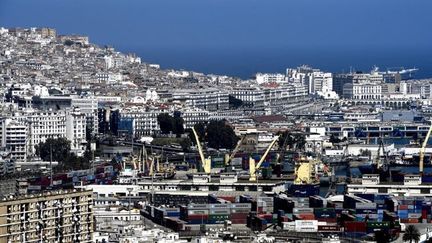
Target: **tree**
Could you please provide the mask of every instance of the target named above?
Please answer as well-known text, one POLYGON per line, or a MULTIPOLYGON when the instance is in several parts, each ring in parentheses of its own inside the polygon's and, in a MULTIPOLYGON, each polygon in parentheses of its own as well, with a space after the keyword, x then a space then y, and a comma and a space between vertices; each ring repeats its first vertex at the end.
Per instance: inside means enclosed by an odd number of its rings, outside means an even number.
POLYGON ((391 237, 388 231, 386 230, 380 230, 375 232, 375 241, 377 242, 384 243, 389 242, 391 241, 391 237))
MULTIPOLYGON (((217 149, 224 148, 229 149, 233 149, 236 145, 239 138, 235 134, 234 130, 222 120, 223 121, 210 121, 207 125, 203 123, 199 123, 195 124, 194 128, 201 142, 206 142, 209 147, 217 149)), ((191 141, 195 144, 196 140, 193 133, 191 129, 188 129, 189 137, 191 141)))
POLYGON ((172 128, 173 126, 173 130, 172 132, 177 135, 177 137, 184 133, 184 122, 183 118, 179 117, 174 117, 172 121, 173 123, 172 128))
POLYGON ((162 133, 164 134, 168 134, 171 132, 176 135, 179 136, 184 133, 184 121, 182 117, 181 118, 179 114, 174 114, 174 117, 169 115, 168 113, 163 113, 158 115, 157 119, 162 133))
POLYGON ((414 241, 415 242, 417 243, 420 239, 420 234, 417 228, 413 225, 408 225, 402 238, 404 242, 409 241, 410 243, 414 241))
POLYGON ((279 133, 280 137, 279 136, 278 142, 279 148, 284 149, 284 145, 288 146, 289 148, 294 150, 298 149, 303 150, 305 146, 306 142, 305 134, 301 133, 288 131, 283 131, 285 132, 279 133))
POLYGON ((207 125, 206 132, 206 136, 205 136, 208 146, 217 149, 223 148, 228 149, 233 149, 236 145, 238 138, 235 134, 234 130, 229 125, 228 126, 224 120, 220 121, 212 121, 207 125))
POLYGON ((164 134, 168 134, 173 130, 172 121, 172 117, 167 113, 162 113, 158 115, 157 120, 159 124, 161 132, 164 134))
POLYGON ((243 105, 243 101, 234 97, 235 96, 229 95, 229 107, 232 109, 236 109, 242 106, 243 105))
POLYGON ((331 144, 340 143, 341 141, 341 140, 333 134, 330 136, 329 142, 333 143, 331 144))
POLYGON ((64 162, 70 153, 71 148, 70 141, 69 141, 65 138, 58 138, 56 139, 50 138, 43 142, 39 143, 36 147, 36 153, 42 160, 46 161, 50 161, 51 157, 51 152, 52 154, 52 160, 55 161, 60 162, 58 163, 64 162))

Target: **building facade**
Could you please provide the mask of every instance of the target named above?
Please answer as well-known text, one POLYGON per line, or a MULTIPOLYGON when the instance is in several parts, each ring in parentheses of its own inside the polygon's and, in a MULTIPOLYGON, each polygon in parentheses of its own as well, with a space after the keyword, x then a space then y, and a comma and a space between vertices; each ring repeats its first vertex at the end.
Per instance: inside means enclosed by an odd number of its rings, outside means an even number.
POLYGON ((78 190, 71 191, 53 191, 42 194, 21 196, 9 198, 0 201, 0 243, 19 242, 92 242, 93 224, 93 217, 92 208, 93 202, 92 195, 92 191, 78 190))

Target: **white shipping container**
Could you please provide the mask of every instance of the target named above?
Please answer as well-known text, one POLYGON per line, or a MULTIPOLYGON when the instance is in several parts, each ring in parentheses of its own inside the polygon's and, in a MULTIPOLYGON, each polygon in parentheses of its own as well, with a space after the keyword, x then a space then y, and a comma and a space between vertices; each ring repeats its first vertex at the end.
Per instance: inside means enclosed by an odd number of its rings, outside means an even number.
POLYGON ((209 212, 209 210, 188 210, 188 215, 195 215, 208 214, 209 212))
POLYGON ((296 220, 295 223, 295 231, 298 232, 317 232, 318 230, 318 221, 316 220, 296 220))
POLYGON ((375 203, 356 203, 356 209, 375 209, 377 208, 377 204, 375 203))
POLYGON ((242 165, 242 158, 240 157, 236 158, 233 158, 231 161, 231 165, 235 166, 238 165, 242 165))
POLYGON ((293 213, 312 213, 314 212, 313 208, 293 208, 293 213))
POLYGON ((295 231, 295 222, 282 222, 282 229, 284 230, 291 231, 295 231))
POLYGON ((230 205, 232 209, 233 208, 249 208, 249 209, 251 208, 251 204, 249 203, 234 203, 230 205))

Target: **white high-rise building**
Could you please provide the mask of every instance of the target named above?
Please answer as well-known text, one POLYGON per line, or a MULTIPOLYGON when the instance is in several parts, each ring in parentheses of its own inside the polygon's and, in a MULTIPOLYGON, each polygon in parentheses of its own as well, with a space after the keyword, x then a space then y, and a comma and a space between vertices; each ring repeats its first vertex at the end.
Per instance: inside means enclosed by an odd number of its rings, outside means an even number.
POLYGON ((92 135, 96 135, 98 132, 98 100, 94 97, 84 97, 82 98, 73 98, 71 101, 71 105, 73 108, 77 108, 81 111, 80 112, 84 114, 86 118, 86 125, 89 130, 90 128, 90 131, 92 135))
POLYGON ((72 152, 79 156, 82 156, 86 148, 86 116, 78 110, 67 111, 66 116, 66 137, 71 143, 71 152, 72 152))
POLYGON ((309 93, 323 92, 327 92, 332 91, 333 82, 333 78, 332 73, 327 73, 319 71, 320 72, 313 72, 310 78, 309 93))
POLYGON ((11 158, 17 161, 26 161, 27 133, 27 127, 24 123, 14 120, 10 118, 6 118, 2 117, 4 118, 0 118, 0 128, 1 148, 6 151, 10 152, 11 158))
POLYGON ((53 138, 54 139, 63 137, 68 139, 71 143, 71 151, 80 157, 84 153, 85 149, 86 140, 85 136, 86 132, 86 116, 78 110, 64 110, 62 111, 29 111, 21 113, 17 113, 10 117, 10 119, 17 121, 22 124, 25 124, 27 131, 27 143, 26 141, 27 149, 27 156, 31 156, 36 154, 36 150, 35 148, 39 143, 44 142, 49 138, 53 138))

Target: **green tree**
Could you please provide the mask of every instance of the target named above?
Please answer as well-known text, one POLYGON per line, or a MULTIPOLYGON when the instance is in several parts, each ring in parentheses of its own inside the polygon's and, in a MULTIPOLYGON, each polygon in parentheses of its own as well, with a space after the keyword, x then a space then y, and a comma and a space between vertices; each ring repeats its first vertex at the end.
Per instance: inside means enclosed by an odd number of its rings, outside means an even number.
POLYGON ((243 101, 234 97, 235 96, 229 95, 229 107, 232 109, 236 109, 242 106, 243 105, 243 101))
POLYGON ((180 135, 184 133, 184 121, 182 117, 181 118, 179 114, 175 114, 174 117, 169 115, 168 113, 163 113, 158 115, 157 119, 162 133, 164 134, 168 134, 171 132, 179 137, 180 135))
POLYGON ((386 230, 378 230, 380 231, 376 231, 374 235, 375 235, 375 241, 377 242, 384 243, 389 242, 391 241, 391 237, 388 231, 386 230))
POLYGON ((172 128, 173 126, 173 130, 172 132, 177 135, 177 137, 184 133, 184 122, 183 118, 179 117, 174 117, 172 121, 173 123, 172 128))
POLYGON ((338 137, 333 134, 330 136, 329 142, 334 143, 332 144, 338 143, 342 142, 341 141, 338 137))
POLYGON ((414 241, 415 242, 417 243, 420 239, 420 234, 417 228, 413 225, 408 225, 404 233, 403 238, 402 238, 404 242, 409 241, 410 243, 414 241))
POLYGON ((283 147, 287 147, 290 149, 295 150, 300 149, 298 150, 303 150, 305 146, 306 142, 306 138, 304 134, 299 132, 285 131, 280 133, 279 134, 280 138, 279 136, 278 142, 279 148, 284 149, 286 149, 283 147))
POLYGON ((237 142, 239 138, 236 136, 234 131, 231 126, 227 125, 224 119, 221 121, 212 121, 207 125, 205 138, 209 147, 211 147, 217 149, 223 148, 228 149, 233 149, 236 145, 237 142))
POLYGON ((157 118, 162 134, 168 134, 173 130, 173 126, 172 117, 167 113, 160 113, 157 118))
POLYGON ((39 143, 36 147, 36 153, 42 160, 46 161, 50 161, 51 157, 51 152, 52 154, 52 159, 53 161, 64 162, 70 153, 71 148, 70 141, 69 141, 65 138, 60 138, 52 139, 54 138, 50 138, 43 142, 39 143))

